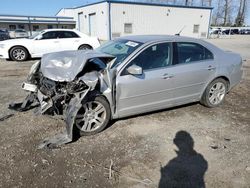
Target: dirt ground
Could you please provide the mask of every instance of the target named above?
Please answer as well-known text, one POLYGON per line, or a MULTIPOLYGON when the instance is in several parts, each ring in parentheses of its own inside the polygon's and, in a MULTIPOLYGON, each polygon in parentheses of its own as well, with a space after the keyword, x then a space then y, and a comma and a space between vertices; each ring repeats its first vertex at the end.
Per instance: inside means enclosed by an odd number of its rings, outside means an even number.
POLYGON ((198 103, 170 109, 135 117, 115 121, 103 132, 93 136, 83 137, 73 143, 66 145, 59 149, 49 150, 40 150, 36 147, 44 138, 52 137, 64 130, 65 122, 45 116, 35 116, 32 111, 21 113, 10 111, 7 107, 9 102, 21 100, 27 94, 19 87, 25 79, 30 67, 36 61, 30 61, 22 63, 0 60, 0 118, 10 114, 10 117, 0 121, 0 187, 102 187, 131 187, 135 188, 144 187, 156 187, 165 179, 161 175, 166 173, 177 179, 177 183, 181 183, 183 179, 190 177, 191 184, 197 181, 200 188, 204 183, 206 187, 230 187, 235 188, 250 187, 250 36, 239 37, 233 36, 229 39, 210 39, 209 41, 227 50, 239 52, 245 60, 243 67, 244 75, 241 83, 228 94, 224 104, 217 108, 211 109, 204 107, 198 103), (194 141, 194 150, 187 156, 177 152, 178 138, 184 139, 191 149, 194 141), (111 162, 113 162, 111 179, 109 177, 111 162), (174 138, 177 133, 177 139, 174 138))

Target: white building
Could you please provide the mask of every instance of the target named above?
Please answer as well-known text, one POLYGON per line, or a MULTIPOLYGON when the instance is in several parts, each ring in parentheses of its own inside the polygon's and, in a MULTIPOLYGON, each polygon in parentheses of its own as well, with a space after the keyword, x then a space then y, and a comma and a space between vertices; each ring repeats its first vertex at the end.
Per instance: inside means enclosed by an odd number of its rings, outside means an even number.
POLYGON ((76 28, 85 33, 93 36, 97 36, 99 39, 106 40, 121 36, 130 35, 155 34, 166 34, 173 35, 178 33, 181 31, 181 36, 186 36, 202 38, 207 38, 212 8, 210 7, 197 7, 189 6, 171 5, 160 3, 146 3, 137 1, 113 0, 103 0, 98 2, 89 4, 74 8, 65 8, 60 10, 57 14, 57 16, 64 16, 73 17, 76 22, 76 28))

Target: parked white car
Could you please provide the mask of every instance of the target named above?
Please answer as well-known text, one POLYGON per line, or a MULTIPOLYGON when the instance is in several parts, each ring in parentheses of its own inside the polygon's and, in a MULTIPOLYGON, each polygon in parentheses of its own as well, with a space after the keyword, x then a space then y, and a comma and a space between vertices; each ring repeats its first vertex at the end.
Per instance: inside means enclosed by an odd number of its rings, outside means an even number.
POLYGON ((17 61, 24 61, 30 58, 38 58, 43 56, 43 54, 61 51, 70 50, 94 49, 100 46, 100 43, 97 37, 90 37, 76 30, 64 29, 48 29, 40 32, 28 38, 24 39, 16 39, 8 40, 0 42, 0 58, 11 59, 17 61))
POLYGON ((9 34, 11 39, 20 38, 28 38, 29 36, 28 32, 26 30, 20 29, 16 29, 18 30, 10 31, 9 30, 9 34))

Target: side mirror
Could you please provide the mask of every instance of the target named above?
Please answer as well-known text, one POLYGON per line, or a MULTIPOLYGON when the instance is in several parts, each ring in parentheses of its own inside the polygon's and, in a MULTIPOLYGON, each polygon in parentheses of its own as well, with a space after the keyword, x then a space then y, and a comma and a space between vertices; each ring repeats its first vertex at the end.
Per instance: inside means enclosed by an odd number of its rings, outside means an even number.
POLYGON ((133 65, 127 68, 128 73, 132 74, 133 75, 142 75, 143 71, 142 72, 142 67, 135 65, 133 65))

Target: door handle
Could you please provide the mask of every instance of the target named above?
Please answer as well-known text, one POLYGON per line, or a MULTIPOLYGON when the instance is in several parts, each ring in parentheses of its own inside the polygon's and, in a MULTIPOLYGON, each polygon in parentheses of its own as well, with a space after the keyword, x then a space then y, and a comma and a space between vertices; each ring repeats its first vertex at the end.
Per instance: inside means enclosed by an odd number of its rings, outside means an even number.
POLYGON ((174 77, 174 75, 170 75, 167 73, 165 73, 162 77, 162 79, 169 79, 174 77))
POLYGON ((211 65, 209 65, 207 69, 210 71, 212 71, 216 69, 217 68, 211 65))
POLYGON ((54 41, 54 43, 59 43, 59 41, 54 41))

